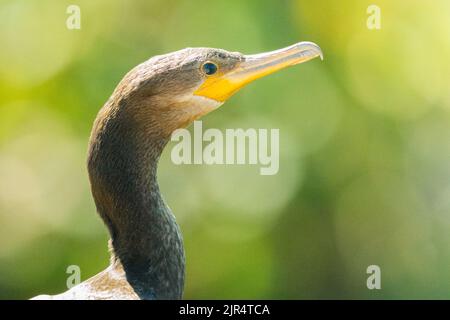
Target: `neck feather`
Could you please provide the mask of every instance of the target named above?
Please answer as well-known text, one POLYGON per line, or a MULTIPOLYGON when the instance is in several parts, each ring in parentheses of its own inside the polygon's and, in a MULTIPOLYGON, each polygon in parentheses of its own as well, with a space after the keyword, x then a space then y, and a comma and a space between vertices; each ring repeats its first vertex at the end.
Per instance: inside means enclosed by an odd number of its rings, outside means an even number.
POLYGON ((114 255, 114 259, 118 259, 123 266, 129 283, 140 297, 146 299, 181 299, 183 289, 185 260, 181 234, 174 217, 161 196, 156 176, 159 157, 170 137, 159 135, 134 120, 111 106, 107 104, 98 115, 92 134, 89 147, 88 168, 92 191, 98 212, 110 231, 114 255))

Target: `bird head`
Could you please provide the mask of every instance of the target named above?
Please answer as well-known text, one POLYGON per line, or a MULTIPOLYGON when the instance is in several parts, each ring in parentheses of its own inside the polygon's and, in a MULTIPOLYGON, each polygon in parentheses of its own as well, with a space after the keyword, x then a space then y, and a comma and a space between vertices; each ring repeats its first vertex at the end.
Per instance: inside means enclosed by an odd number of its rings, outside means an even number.
POLYGON ((208 48, 189 48, 164 55, 154 57, 141 64, 128 73, 116 89, 115 94, 130 100, 138 99, 134 105, 138 106, 138 110, 134 114, 142 120, 150 118, 152 124, 163 123, 161 130, 166 130, 170 133, 175 129, 186 126, 194 120, 216 109, 235 93, 247 84, 257 79, 285 68, 291 66, 308 61, 316 57, 322 57, 322 52, 318 45, 311 42, 302 42, 274 51, 251 55, 245 55, 220 49, 208 48))
MULTIPOLYGON (((200 67, 202 78, 201 85, 194 91, 194 95, 201 96, 214 100, 220 103, 224 102, 245 85, 257 79, 270 74, 287 67, 301 63, 322 55, 321 49, 315 44, 311 42, 301 42, 280 50, 258 54, 250 55, 243 55, 239 53, 234 53, 222 52, 224 59, 219 59, 215 58, 216 54, 209 60, 202 62, 200 67)), ((211 52, 218 52, 213 49, 211 52)))

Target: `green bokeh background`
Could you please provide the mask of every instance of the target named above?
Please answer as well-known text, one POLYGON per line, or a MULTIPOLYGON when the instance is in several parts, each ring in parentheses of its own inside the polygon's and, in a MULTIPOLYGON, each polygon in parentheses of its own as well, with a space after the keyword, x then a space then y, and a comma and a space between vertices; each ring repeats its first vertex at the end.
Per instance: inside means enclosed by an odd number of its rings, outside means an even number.
POLYGON ((326 60, 315 60, 278 73, 249 85, 217 111, 203 118, 204 128, 280 128, 280 172, 273 176, 260 176, 258 166, 175 166, 170 160, 170 144, 160 162, 160 185, 183 230, 187 254, 187 278, 185 298, 273 298, 277 299, 346 298, 450 298, 450 1, 317 1, 242 1, 72 0, 13 1, 0 0, 0 299, 26 299, 41 293, 55 294, 66 290, 67 265, 79 265, 83 281, 108 265, 107 232, 94 210, 85 165, 87 144, 92 121, 123 75, 132 67, 154 55, 194 46, 218 47, 248 54, 271 50, 304 40, 313 41, 322 47, 326 60), (66 29, 66 8, 72 3, 81 7, 81 30, 66 29), (368 290, 366 268, 373 264, 381 266, 382 290, 368 290), (375 4, 381 8, 381 30, 369 30, 366 25, 368 5, 375 4))

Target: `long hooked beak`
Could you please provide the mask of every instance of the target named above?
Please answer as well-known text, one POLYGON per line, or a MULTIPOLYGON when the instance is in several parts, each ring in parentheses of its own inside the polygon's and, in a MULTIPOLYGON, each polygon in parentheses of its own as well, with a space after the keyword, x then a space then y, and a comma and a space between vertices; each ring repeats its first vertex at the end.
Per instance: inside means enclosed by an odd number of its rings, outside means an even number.
POLYGON ((247 84, 257 79, 285 68, 291 66, 305 62, 320 56, 323 61, 323 54, 319 46, 311 42, 300 42, 285 48, 269 52, 251 55, 245 55, 243 61, 234 69, 218 76, 207 79, 197 90, 195 94, 207 97, 218 101, 223 102, 240 89, 247 84))

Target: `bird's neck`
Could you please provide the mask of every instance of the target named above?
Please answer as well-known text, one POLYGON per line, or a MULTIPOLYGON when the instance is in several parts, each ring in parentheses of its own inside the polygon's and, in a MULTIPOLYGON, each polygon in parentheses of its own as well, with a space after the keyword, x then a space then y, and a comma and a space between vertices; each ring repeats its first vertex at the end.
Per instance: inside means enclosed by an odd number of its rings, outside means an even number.
POLYGON ((149 133, 146 129, 125 116, 118 114, 106 117, 100 114, 96 121, 91 137, 89 149, 88 167, 92 191, 98 212, 109 228, 115 259, 119 260, 125 271, 127 280, 141 298, 152 299, 179 299, 182 295, 184 280, 184 268, 185 262, 182 238, 174 217, 161 196, 156 176, 159 157, 169 138, 149 133))

